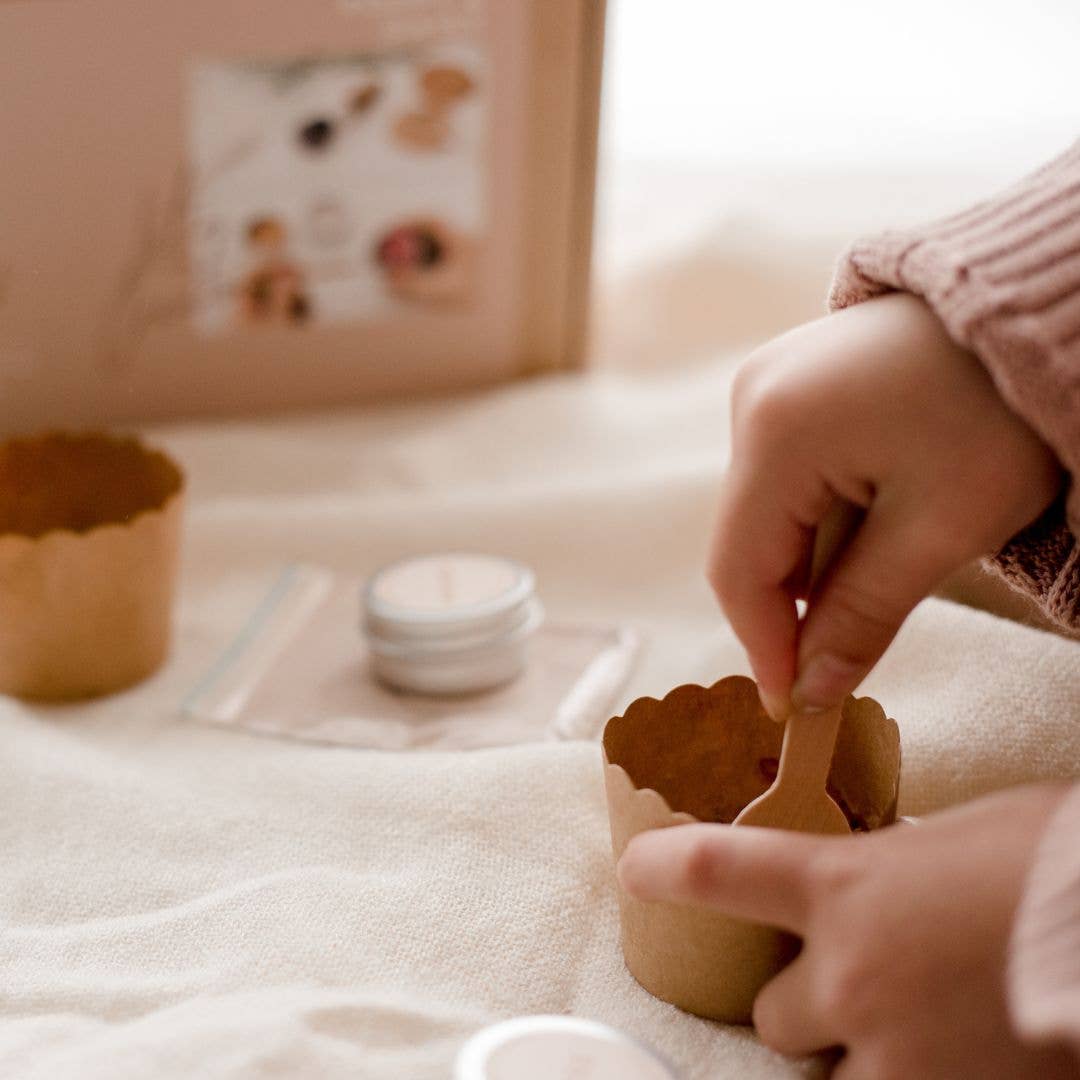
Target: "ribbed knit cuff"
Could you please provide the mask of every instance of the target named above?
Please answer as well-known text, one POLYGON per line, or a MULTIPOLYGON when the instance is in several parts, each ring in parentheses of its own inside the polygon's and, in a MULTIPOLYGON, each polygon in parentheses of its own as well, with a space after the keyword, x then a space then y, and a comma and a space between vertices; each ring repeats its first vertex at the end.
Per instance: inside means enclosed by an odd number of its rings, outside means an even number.
POLYGON ((1072 788, 1054 814, 1040 844, 1014 925, 1009 957, 1008 988, 1010 1011, 1020 1035, 1034 1042, 1067 1042, 1080 1057, 1080 784, 1072 788))
POLYGON ((953 340, 980 357, 1006 403, 1035 430, 1054 451, 1071 477, 1067 499, 1007 545, 994 561, 1013 585, 1034 596, 1054 620, 1080 627, 1080 464, 1080 141, 1059 158, 994 199, 925 228, 891 232, 853 244, 840 261, 829 296, 830 311, 845 307, 897 289, 923 297, 941 320, 953 340))
POLYGON ((1065 626, 1080 627, 1080 543, 1066 522, 1064 495, 1031 525, 1015 536, 992 558, 985 560, 987 567, 999 570, 1008 583, 1018 590, 1037 599, 1045 613, 1053 620, 1065 626))

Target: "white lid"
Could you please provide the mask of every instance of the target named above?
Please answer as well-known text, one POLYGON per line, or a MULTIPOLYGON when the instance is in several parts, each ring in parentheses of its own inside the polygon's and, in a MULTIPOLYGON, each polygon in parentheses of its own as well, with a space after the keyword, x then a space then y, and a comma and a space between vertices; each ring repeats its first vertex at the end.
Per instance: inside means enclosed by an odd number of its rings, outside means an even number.
POLYGON ((677 1080, 674 1070, 652 1051, 619 1031, 594 1021, 564 1016, 529 1016, 506 1021, 481 1030, 464 1045, 456 1059, 454 1080, 618 1080, 677 1080))
POLYGON ((373 641, 392 647, 442 642, 459 646, 513 632, 524 625, 535 622, 534 577, 529 569, 511 560, 482 554, 449 553, 420 556, 396 562, 374 573, 364 589, 365 629, 373 641))

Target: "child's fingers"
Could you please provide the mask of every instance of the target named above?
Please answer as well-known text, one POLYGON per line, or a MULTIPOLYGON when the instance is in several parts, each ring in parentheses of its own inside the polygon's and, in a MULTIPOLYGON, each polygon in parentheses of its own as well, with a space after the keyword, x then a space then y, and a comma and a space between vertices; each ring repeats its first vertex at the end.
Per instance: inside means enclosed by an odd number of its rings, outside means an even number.
POLYGON ((805 944, 800 956, 770 980, 758 994, 753 1004, 753 1022, 761 1041, 772 1049, 789 1056, 803 1056, 841 1042, 837 1032, 833 1030, 822 1010, 816 1007, 814 988, 815 971, 811 961, 812 944, 805 944))
POLYGON ((749 579, 717 594, 732 627, 746 650, 764 707, 775 720, 782 721, 790 711, 789 696, 795 673, 797 614, 792 597, 781 587, 756 582, 749 579))
POLYGON ((822 709, 832 707, 853 691, 885 651, 911 609, 964 560, 951 552, 940 531, 913 511, 896 506, 874 505, 811 597, 798 642, 798 673, 791 695, 795 708, 822 709))
POLYGON ((850 842, 775 829, 709 824, 689 824, 640 833, 630 841, 617 867, 620 884, 637 899, 710 907, 734 917, 761 922, 798 933, 804 933, 817 890, 816 869, 822 856, 836 844, 850 842))
POLYGON ((777 721, 786 716, 791 686, 794 678, 798 621, 792 584, 806 566, 813 543, 813 532, 791 516, 768 490, 759 485, 751 489, 738 475, 728 474, 715 528, 708 577, 730 623, 746 650, 766 708, 777 721))

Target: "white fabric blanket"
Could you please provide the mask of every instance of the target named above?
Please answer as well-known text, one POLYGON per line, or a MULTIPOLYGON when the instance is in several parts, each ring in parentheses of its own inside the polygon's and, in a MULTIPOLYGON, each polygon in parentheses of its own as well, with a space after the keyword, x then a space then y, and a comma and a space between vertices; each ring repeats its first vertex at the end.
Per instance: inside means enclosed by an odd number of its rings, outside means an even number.
MULTIPOLYGON (((192 485, 178 638, 170 664, 153 679, 124 695, 81 707, 47 709, 0 700, 0 1075, 28 1080, 293 1076, 382 1080, 445 1080, 458 1044, 481 1024, 523 1012, 570 1012, 612 1023, 659 1047, 693 1080, 813 1075, 759 1047, 749 1032, 697 1020, 653 999, 633 982, 621 963, 599 752, 595 743, 543 744, 458 754, 382 753, 312 746, 196 726, 174 717, 180 697, 233 633, 281 563, 300 558, 358 574, 404 552, 448 547, 500 551, 532 563, 551 614, 627 622, 642 630, 647 643, 624 699, 745 670, 744 655, 715 610, 700 571, 725 435, 728 370, 716 366, 662 380, 607 376, 524 385, 486 396, 387 411, 168 430, 155 434, 187 465, 192 485)), ((920 813, 1007 783, 1077 773, 1080 751, 1077 697, 1080 645, 941 601, 923 604, 866 687, 900 720, 906 754, 902 810, 920 813)))

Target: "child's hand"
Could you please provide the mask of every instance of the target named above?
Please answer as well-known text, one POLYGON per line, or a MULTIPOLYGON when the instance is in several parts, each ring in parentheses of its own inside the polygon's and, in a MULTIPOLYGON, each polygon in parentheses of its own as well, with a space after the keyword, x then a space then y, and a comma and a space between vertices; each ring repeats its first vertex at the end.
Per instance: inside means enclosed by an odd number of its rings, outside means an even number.
POLYGON ((710 580, 749 657, 768 709, 778 720, 787 712, 789 699, 798 708, 831 707, 852 691, 882 654, 911 608, 954 570, 978 555, 991 553, 1038 516, 1060 489, 1060 468, 1052 452, 1003 401, 979 361, 951 341, 940 322, 919 298, 895 293, 854 307, 789 332, 756 352, 737 376, 733 405, 733 459, 723 485, 711 557, 710 580), (812 598, 801 630, 793 601, 803 593, 815 528, 838 498, 865 508, 866 515, 812 598))
POLYGON ((871 835, 845 838, 812 837, 780 830, 693 824, 644 833, 632 839, 618 866, 622 885, 638 898, 708 906, 731 915, 778 925, 804 938, 798 958, 765 986, 754 1004, 754 1021, 765 1044, 796 1056, 839 1045, 847 1052, 833 1080, 980 1080, 1077 1077, 1077 1064, 1067 1051, 1034 1049, 1019 1042, 1007 1015, 1004 987, 1006 949, 1013 917, 1036 843, 1062 792, 1058 787, 1017 788, 926 819, 920 826, 893 826, 871 835))

